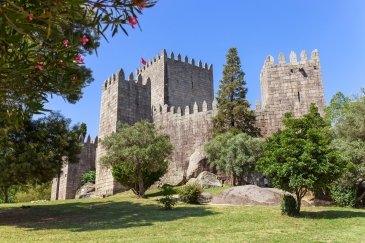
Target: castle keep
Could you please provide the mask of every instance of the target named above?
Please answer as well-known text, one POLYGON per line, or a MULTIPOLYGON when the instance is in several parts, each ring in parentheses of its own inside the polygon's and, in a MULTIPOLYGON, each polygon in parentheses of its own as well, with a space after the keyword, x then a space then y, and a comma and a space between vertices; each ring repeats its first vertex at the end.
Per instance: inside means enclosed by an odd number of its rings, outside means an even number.
MULTIPOLYGON (((172 53, 168 56, 165 50, 136 71, 136 79, 132 73, 126 78, 123 69, 112 75, 103 83, 101 103, 99 133, 99 143, 109 134, 116 131, 118 122, 132 124, 141 120, 148 120, 155 123, 157 127, 162 127, 163 131, 169 135, 174 148, 170 161, 169 172, 161 180, 171 184, 177 184, 192 176, 191 169, 192 161, 202 161, 206 159, 203 152, 203 148, 211 136, 212 121, 216 111, 214 100, 213 81, 213 67, 200 61, 196 63, 194 59, 182 58, 180 54, 176 56, 172 53)), ((261 134, 266 137, 283 128, 282 121, 284 113, 291 112, 297 117, 306 114, 311 103, 316 103, 322 115, 325 107, 321 72, 318 51, 314 50, 311 54, 311 58, 307 60, 307 54, 303 51, 298 62, 295 52, 291 52, 289 62, 285 62, 285 57, 280 53, 279 61, 276 65, 272 56, 268 56, 265 61, 260 76, 262 105, 256 104, 256 124, 261 130, 261 134)), ((96 152, 95 158, 96 176, 96 195, 110 195, 125 189, 113 179, 110 169, 100 164, 100 158, 105 154, 105 150, 100 146, 94 146, 94 152, 90 151, 89 147, 85 146, 84 151, 79 162, 85 161, 84 157, 92 158, 87 154, 96 152)), ((54 178, 52 192, 52 199, 56 199, 55 195, 69 195, 67 196, 56 196, 60 199, 71 198, 74 193, 74 186, 65 186, 70 184, 79 185, 79 179, 82 173, 68 172, 67 178, 54 178)), ((70 171, 70 165, 65 164, 64 171, 70 171)))

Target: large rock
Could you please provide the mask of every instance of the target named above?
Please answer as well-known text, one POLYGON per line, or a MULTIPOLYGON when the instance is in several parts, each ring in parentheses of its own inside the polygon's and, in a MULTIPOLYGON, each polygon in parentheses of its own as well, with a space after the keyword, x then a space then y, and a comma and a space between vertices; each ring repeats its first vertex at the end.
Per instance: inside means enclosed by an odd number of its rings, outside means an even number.
POLYGON ((188 182, 187 184, 191 184, 196 183, 200 185, 203 189, 214 187, 222 187, 222 185, 220 181, 218 180, 216 175, 207 171, 204 171, 200 173, 197 178, 191 178, 188 182))
POLYGON ((203 147, 201 146, 200 148, 199 146, 189 158, 189 162, 188 167, 186 173, 186 178, 188 179, 193 177, 197 177, 197 175, 201 172, 202 172, 205 162, 206 164, 207 157, 203 147))
POLYGON ((168 171, 168 173, 163 176, 158 183, 154 183, 157 184, 159 186, 161 186, 165 184, 168 184, 174 186, 182 185, 186 180, 185 179, 185 175, 183 171, 178 171, 174 170, 176 171, 168 171))
POLYGON ((95 184, 88 182, 79 188, 76 193, 75 199, 84 198, 86 198, 93 197, 95 193, 95 184))
POLYGON ((233 187, 224 191, 220 194, 213 197, 211 203, 216 204, 224 204, 245 205, 280 205, 284 194, 289 193, 282 190, 274 188, 262 188, 255 185, 246 185, 244 186, 239 186, 233 187))

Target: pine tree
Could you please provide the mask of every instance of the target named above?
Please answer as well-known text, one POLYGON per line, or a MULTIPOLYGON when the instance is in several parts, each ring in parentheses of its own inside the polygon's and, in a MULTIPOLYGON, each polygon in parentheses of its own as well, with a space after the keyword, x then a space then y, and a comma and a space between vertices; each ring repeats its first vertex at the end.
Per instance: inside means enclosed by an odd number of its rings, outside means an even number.
POLYGON ((242 71, 240 59, 238 56, 236 48, 230 48, 226 56, 226 64, 224 65, 223 78, 220 82, 217 101, 218 113, 214 119, 214 135, 216 135, 228 131, 233 131, 234 133, 243 132, 253 136, 259 136, 259 130, 254 126, 255 118, 254 112, 250 109, 250 105, 246 98, 247 91, 246 84, 244 77, 245 73, 242 71))

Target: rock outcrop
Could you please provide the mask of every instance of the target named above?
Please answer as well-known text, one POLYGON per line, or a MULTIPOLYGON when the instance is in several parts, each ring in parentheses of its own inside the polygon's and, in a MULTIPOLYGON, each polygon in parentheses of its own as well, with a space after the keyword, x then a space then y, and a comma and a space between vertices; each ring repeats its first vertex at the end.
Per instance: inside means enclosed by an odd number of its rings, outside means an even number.
POLYGON ((279 189, 273 188, 262 188, 255 185, 246 185, 244 186, 238 186, 230 188, 224 191, 218 195, 214 196, 211 203, 216 204, 224 204, 245 205, 280 205, 283 195, 288 192, 279 189))
POLYGON ((191 178, 187 183, 187 184, 191 184, 196 183, 200 185, 203 189, 214 187, 222 187, 222 185, 220 181, 218 180, 216 175, 207 171, 204 171, 200 173, 197 178, 191 178))
POLYGON ((79 188, 76 193, 75 199, 86 198, 93 197, 95 193, 95 184, 88 182, 79 188))

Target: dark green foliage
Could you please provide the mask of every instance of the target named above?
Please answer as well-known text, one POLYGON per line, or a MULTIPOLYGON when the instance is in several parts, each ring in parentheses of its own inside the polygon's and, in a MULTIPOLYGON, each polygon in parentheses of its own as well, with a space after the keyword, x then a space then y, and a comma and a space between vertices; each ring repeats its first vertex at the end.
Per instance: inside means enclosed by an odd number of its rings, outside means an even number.
POLYGON ((201 194, 203 191, 200 185, 196 183, 192 183, 194 184, 185 185, 179 189, 178 194, 179 192, 179 198, 184 202, 192 204, 199 204, 198 199, 201 194))
POLYGON ((331 196, 336 203, 336 205, 343 207, 354 207, 356 204, 356 189, 355 191, 353 187, 351 187, 344 185, 340 185, 336 184, 330 187, 331 196))
POLYGON ((283 215, 287 215, 292 217, 294 216, 298 216, 299 214, 298 208, 297 205, 295 198, 291 195, 289 194, 285 194, 283 197, 281 205, 281 211, 283 215))
POLYGON ((263 172, 270 180, 274 186, 290 192, 294 193, 296 197, 298 212, 300 212, 301 200, 309 189, 313 191, 324 188, 339 177, 343 171, 345 165, 339 154, 338 150, 331 145, 333 138, 331 135, 329 126, 320 115, 316 106, 312 103, 309 113, 301 118, 293 118, 290 113, 286 115, 284 121, 285 129, 269 138, 265 146, 264 155, 258 163, 258 170, 263 172))
POLYGON ((163 206, 165 210, 171 210, 176 203, 176 199, 175 199, 171 196, 176 193, 174 189, 171 185, 168 184, 164 184, 161 188, 161 192, 163 196, 163 197, 158 200, 163 206))
POLYGON ((0 133, 0 189, 3 193, 5 198, 9 189, 14 186, 32 184, 32 183, 41 184, 49 181, 59 173, 65 160, 69 161, 70 163, 78 161, 78 156, 81 150, 81 146, 78 136, 79 132, 77 127, 70 128, 70 120, 66 119, 58 113, 53 113, 46 117, 35 120, 27 119, 19 129, 15 129, 12 127, 7 128, 4 133, 0 133))
POLYGON ((213 122, 214 126, 214 135, 230 131, 234 133, 243 132, 253 136, 259 136, 259 130, 254 126, 255 120, 254 112, 250 109, 250 105, 246 97, 247 90, 244 78, 245 73, 242 71, 241 66, 240 59, 238 56, 236 48, 230 48, 227 54, 223 72, 223 77, 220 83, 217 100, 218 113, 214 118, 213 122))
POLYGON ((233 185, 250 184, 244 180, 245 173, 251 172, 255 171, 256 164, 263 154, 263 147, 264 141, 259 138, 252 137, 244 133, 234 134, 230 132, 226 132, 216 136, 205 146, 205 150, 207 153, 209 163, 215 165, 219 171, 225 172, 227 175, 231 175, 233 185))
POLYGON ((91 183, 95 183, 96 172, 94 171, 88 171, 84 173, 81 177, 81 186, 85 184, 90 182, 91 183))
POLYGON ((123 185, 132 188, 135 194, 143 198, 145 190, 160 178, 167 171, 168 163, 167 158, 172 151, 173 147, 171 144, 167 135, 163 134, 156 130, 153 124, 146 121, 136 122, 133 126, 121 125, 118 127, 117 132, 106 137, 102 144, 105 148, 107 152, 101 161, 106 165, 112 167, 112 173, 115 179, 123 185))
MULTIPOLYGON (((93 53, 99 45, 99 37, 105 37, 104 33, 110 29, 113 37, 119 30, 127 34, 126 28, 130 26, 129 17, 136 17, 141 14, 141 1, 109 0, 71 0, 65 1, 43 0, 39 1, 29 0, 2 0, 0 6, 0 108, 0 127, 2 122, 9 124, 17 125, 23 118, 23 110, 34 113, 44 110, 44 105, 52 94, 59 95, 69 102, 74 103, 82 97, 82 89, 93 81, 90 69, 85 67, 82 60, 76 61, 77 54, 84 55, 93 53), (87 41, 81 41, 85 34, 87 41)), ((155 1, 146 0, 143 7, 150 7, 154 5, 155 1)))

